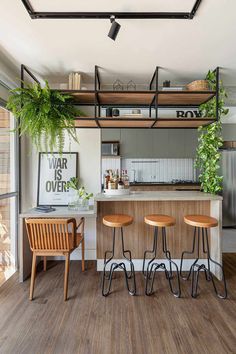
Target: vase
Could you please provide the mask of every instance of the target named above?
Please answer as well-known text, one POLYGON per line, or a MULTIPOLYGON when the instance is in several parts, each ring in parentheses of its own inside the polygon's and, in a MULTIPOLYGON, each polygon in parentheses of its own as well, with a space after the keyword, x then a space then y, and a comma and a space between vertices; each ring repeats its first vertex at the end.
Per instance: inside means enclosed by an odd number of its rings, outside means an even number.
POLYGON ((77 201, 77 206, 78 210, 82 210, 85 211, 89 210, 89 201, 88 199, 78 198, 77 201))
POLYGON ((68 205, 68 209, 71 210, 80 211, 84 211, 89 210, 89 200, 87 199, 82 198, 79 196, 79 192, 78 192, 74 190, 70 190, 70 196, 68 205))

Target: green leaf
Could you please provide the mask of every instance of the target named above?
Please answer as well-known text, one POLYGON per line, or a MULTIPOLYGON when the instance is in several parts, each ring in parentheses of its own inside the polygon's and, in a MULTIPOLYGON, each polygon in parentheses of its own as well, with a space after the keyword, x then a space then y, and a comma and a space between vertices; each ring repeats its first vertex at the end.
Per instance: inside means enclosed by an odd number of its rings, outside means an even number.
POLYGON ((18 124, 17 125, 21 135, 24 134, 28 135, 38 150, 43 150, 47 152, 52 152, 56 150, 60 153, 62 153, 65 145, 65 128, 69 136, 69 139, 78 142, 74 122, 76 116, 81 115, 85 115, 80 111, 75 109, 72 103, 72 97, 68 95, 64 95, 57 91, 51 90, 47 81, 46 82, 44 87, 37 83, 28 85, 24 88, 17 88, 10 91, 10 96, 8 100, 7 107, 12 112, 16 119, 18 124))

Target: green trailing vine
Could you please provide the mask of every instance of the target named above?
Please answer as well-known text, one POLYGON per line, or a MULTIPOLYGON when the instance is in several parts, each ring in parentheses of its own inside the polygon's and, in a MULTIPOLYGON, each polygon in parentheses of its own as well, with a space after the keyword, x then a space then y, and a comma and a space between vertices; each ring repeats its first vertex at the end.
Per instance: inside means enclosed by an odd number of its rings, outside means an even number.
MULTIPOLYGON (((199 180, 201 184, 201 189, 205 192, 215 194, 219 193, 222 189, 222 184, 223 176, 219 175, 220 163, 220 153, 219 149, 223 146, 222 129, 222 125, 221 118, 227 114, 229 110, 225 108, 225 98, 227 98, 227 94, 223 86, 222 81, 219 81, 219 93, 218 112, 219 120, 207 126, 202 126, 198 129, 200 133, 198 140, 197 154, 196 159, 196 167, 200 170, 199 180)), ((201 105, 199 109, 201 113, 202 117, 216 118, 216 96, 209 101, 201 105)), ((212 71, 209 71, 206 77, 211 90, 216 90, 216 73, 212 71)))
POLYGON ((28 135, 37 149, 48 152, 52 152, 56 150, 60 153, 62 153, 65 145, 65 128, 69 136, 69 139, 78 142, 74 122, 75 117, 84 113, 81 112, 72 105, 72 97, 50 89, 47 80, 44 87, 37 83, 28 85, 26 88, 17 88, 10 91, 11 94, 7 103, 7 107, 14 115, 18 122, 18 128, 21 135, 24 134, 28 135))

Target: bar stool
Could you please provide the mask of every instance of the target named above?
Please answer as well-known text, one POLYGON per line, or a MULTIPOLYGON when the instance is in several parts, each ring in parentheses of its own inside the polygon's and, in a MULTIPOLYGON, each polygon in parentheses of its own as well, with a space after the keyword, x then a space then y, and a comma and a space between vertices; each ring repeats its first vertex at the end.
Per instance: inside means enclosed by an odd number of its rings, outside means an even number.
POLYGON ((102 296, 108 296, 111 289, 111 285, 113 277, 113 272, 118 268, 123 270, 125 274, 125 278, 126 286, 130 295, 136 295, 136 286, 134 266, 131 256, 131 250, 125 250, 124 245, 123 231, 123 227, 132 224, 133 220, 132 216, 120 214, 118 215, 107 215, 103 217, 103 224, 109 227, 113 227, 113 240, 112 249, 110 252, 109 250, 105 252, 104 261, 104 265, 102 283, 102 296), (130 272, 127 271, 126 266, 124 262, 117 263, 113 261, 110 265, 110 270, 108 275, 106 274, 107 270, 106 269, 107 265, 111 262, 114 257, 115 246, 116 234, 116 229, 118 228, 120 229, 122 248, 122 254, 125 260, 129 262, 130 266, 130 272), (129 283, 132 281, 133 285, 131 288, 129 283), (107 259, 108 254, 112 255, 107 259), (106 287, 106 282, 108 284, 106 287))
POLYGON ((179 272, 177 264, 171 259, 171 253, 167 248, 166 231, 166 227, 175 225, 175 220, 173 217, 166 215, 157 215, 153 214, 144 217, 144 222, 149 225, 154 226, 154 233, 153 250, 146 250, 144 253, 143 267, 142 271, 144 276, 146 280, 145 289, 145 294, 150 296, 153 292, 153 287, 155 275, 156 272, 159 268, 164 269, 166 277, 169 283, 170 289, 175 297, 179 297, 181 296, 179 272), (169 263, 169 271, 164 263, 158 263, 156 259, 157 253, 158 229, 161 228, 162 240, 162 250, 165 256, 169 263), (176 270, 177 274, 177 283, 176 290, 173 289, 173 277, 172 266, 174 266, 176 270), (147 269, 145 272, 145 266, 147 258, 147 254, 153 254, 153 258, 148 261, 147 269))
POLYGON ((198 283, 199 277, 199 273, 202 269, 205 273, 205 277, 207 281, 212 281, 213 287, 217 296, 220 298, 225 299, 227 296, 227 290, 225 277, 223 268, 221 264, 212 259, 210 254, 208 234, 208 229, 218 226, 218 221, 214 218, 209 216, 201 215, 185 215, 184 218, 184 222, 189 225, 194 227, 194 232, 192 250, 190 251, 183 251, 181 256, 180 273, 181 277, 185 280, 188 280, 191 276, 191 295, 193 298, 197 298, 198 283), (222 273, 222 278, 224 289, 224 293, 220 294, 217 290, 216 284, 210 266, 211 266, 211 262, 216 265, 221 269, 222 273), (185 253, 190 255, 195 253, 196 249, 197 257, 192 264, 188 273, 187 277, 182 276, 182 270, 184 257, 185 253), (202 234, 202 252, 207 255, 207 265, 198 263, 199 259, 199 255, 200 233, 202 234))

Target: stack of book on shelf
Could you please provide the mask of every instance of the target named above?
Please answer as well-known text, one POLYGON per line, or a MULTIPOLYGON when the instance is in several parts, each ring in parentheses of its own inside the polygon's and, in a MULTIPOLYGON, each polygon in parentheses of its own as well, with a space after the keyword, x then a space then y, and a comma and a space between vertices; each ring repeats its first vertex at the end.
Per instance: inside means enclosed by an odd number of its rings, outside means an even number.
POLYGON ((181 91, 185 90, 185 87, 179 86, 173 86, 171 87, 162 87, 162 91, 181 91))
POLYGON ((131 113, 127 114, 122 114, 122 117, 125 118, 144 118, 145 116, 144 114, 140 113, 131 113))
POLYGON ((72 90, 80 90, 81 88, 81 74, 77 72, 73 72, 69 74, 69 89, 72 90))

